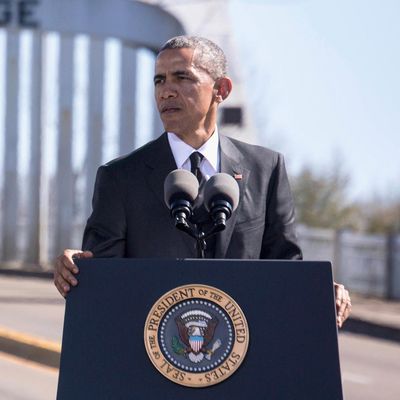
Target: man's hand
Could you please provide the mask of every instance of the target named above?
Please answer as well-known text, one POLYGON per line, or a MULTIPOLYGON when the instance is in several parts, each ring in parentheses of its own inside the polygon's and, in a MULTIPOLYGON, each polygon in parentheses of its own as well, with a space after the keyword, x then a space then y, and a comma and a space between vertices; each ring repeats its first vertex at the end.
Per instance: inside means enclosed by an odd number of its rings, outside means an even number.
POLYGON ((78 282, 75 276, 79 271, 76 265, 73 260, 73 258, 89 258, 93 257, 93 253, 89 251, 74 250, 70 249, 66 249, 56 260, 55 264, 54 277, 54 283, 61 295, 65 297, 70 290, 72 286, 76 286, 78 282))
POLYGON ((336 306, 337 316, 337 324, 340 329, 347 318, 348 318, 351 312, 351 301, 349 293, 342 284, 334 283, 335 291, 336 306))

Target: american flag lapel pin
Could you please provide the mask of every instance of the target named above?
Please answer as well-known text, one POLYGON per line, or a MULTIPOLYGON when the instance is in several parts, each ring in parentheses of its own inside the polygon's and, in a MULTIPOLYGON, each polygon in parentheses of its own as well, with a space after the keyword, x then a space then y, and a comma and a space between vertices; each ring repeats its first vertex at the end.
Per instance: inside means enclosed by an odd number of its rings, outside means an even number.
POLYGON ((242 174, 236 174, 235 172, 234 177, 234 179, 238 181, 243 179, 241 178, 243 177, 242 174))

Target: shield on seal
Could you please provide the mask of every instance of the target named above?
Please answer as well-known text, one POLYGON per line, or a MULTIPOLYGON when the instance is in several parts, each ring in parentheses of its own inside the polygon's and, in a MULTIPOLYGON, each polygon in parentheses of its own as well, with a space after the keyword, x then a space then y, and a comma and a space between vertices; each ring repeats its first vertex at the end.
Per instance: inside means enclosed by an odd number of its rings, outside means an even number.
POLYGON ((200 362, 204 358, 205 347, 209 344, 213 337, 216 326, 218 323, 218 319, 207 312, 197 309, 193 309, 182 314, 175 319, 179 330, 179 334, 183 342, 187 347, 188 355, 190 360, 196 363, 200 362))
POLYGON ((204 341, 204 340, 203 336, 190 336, 189 338, 189 342, 190 346, 194 352, 194 353, 198 353, 201 349, 203 345, 204 341))

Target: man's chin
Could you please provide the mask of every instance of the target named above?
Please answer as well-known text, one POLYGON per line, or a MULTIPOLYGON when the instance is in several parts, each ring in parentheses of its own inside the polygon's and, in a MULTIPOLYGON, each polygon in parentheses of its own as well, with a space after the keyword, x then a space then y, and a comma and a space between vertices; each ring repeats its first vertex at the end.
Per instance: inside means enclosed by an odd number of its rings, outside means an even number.
POLYGON ((165 131, 170 132, 176 133, 180 131, 182 127, 179 123, 179 121, 175 121, 173 122, 169 120, 169 121, 162 120, 164 128, 165 131))

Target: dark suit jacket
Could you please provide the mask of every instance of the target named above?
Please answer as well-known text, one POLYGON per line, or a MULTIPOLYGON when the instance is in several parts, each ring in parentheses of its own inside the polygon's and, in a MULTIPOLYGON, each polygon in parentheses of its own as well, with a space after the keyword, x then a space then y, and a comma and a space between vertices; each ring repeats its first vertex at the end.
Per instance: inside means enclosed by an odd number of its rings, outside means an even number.
MULTIPOLYGON (((100 167, 97 174, 93 198, 93 211, 87 222, 83 240, 83 249, 92 251, 96 257, 163 258, 196 258, 195 241, 185 233, 176 229, 163 198, 163 189, 164 181, 169 172, 177 168, 165 132, 162 136, 128 155, 100 167)), ((227 222, 227 228, 216 238, 215 258, 248 259, 301 259, 301 252, 296 243, 296 237, 294 229, 294 206, 282 155, 262 147, 248 144, 220 135, 221 163, 221 172, 242 175, 242 179, 238 181, 240 192, 239 206, 227 222)))

